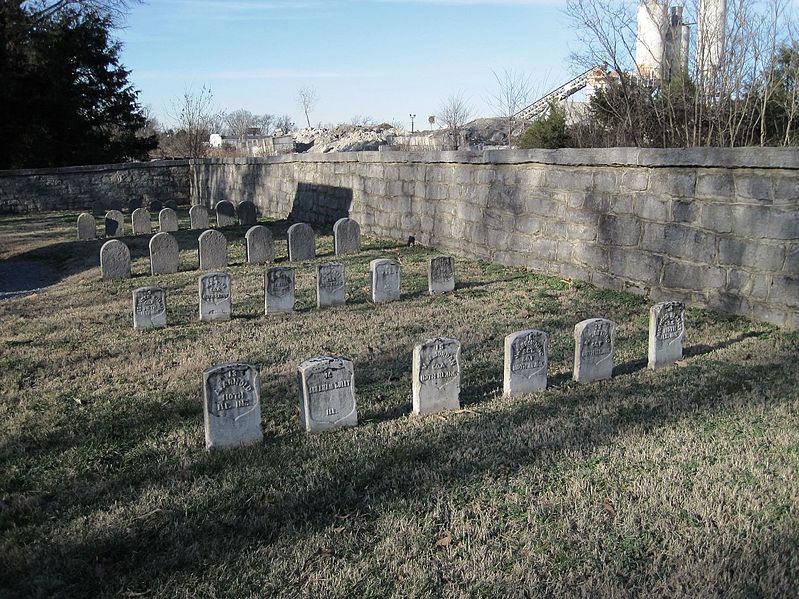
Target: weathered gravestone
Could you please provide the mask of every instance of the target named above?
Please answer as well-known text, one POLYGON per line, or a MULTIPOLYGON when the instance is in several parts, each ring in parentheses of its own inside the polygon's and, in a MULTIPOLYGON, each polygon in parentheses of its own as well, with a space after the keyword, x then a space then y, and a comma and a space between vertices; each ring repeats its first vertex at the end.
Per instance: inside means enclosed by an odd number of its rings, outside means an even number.
POLYGON ((545 390, 547 385, 548 351, 548 335, 544 332, 532 329, 514 333, 505 337, 504 347, 505 351, 504 364, 504 394, 509 397, 537 391, 545 390))
POLYGON ((159 287, 144 287, 133 290, 133 321, 134 329, 144 329, 161 327, 165 327, 167 323, 166 306, 166 294, 165 290, 159 287))
POLYGON ((400 299, 400 265, 394 259, 375 259, 370 262, 370 276, 371 298, 374 303, 381 303, 388 302, 400 299))
POLYGON ((203 270, 213 269, 226 268, 228 263, 227 248, 227 240, 222 232, 214 230, 209 230, 202 233, 199 237, 199 268, 203 270))
POLYGON ((179 258, 179 246, 175 237, 168 233, 163 232, 155 234, 151 239, 149 243, 151 270, 151 275, 169 274, 178 272, 180 259, 179 258))
POLYGON ((260 376, 256 366, 238 363, 230 363, 216 366, 204 371, 204 416, 206 448, 212 450, 263 442, 263 435, 261 425, 260 376))
POLYGON ((277 313, 288 313, 293 311, 295 303, 295 269, 286 267, 277 267, 267 269, 265 276, 265 312, 267 315, 277 313))
POLYGON ((236 225, 236 214, 234 205, 228 201, 224 200, 219 202, 215 205, 215 209, 218 228, 236 225))
POLYGON ((318 357, 303 362, 298 368, 300 395, 300 409, 301 421, 307 432, 320 432, 332 429, 357 425, 357 415, 353 363, 347 359, 334 357, 318 357))
POLYGON ((132 226, 134 235, 148 235, 152 233, 151 217, 149 212, 143 208, 136 208, 132 214, 132 226))
POLYGON ((356 253, 360 250, 361 244, 361 233, 360 226, 357 221, 349 218, 343 218, 336 221, 333 228, 335 255, 340 255, 356 253))
POLYGON ((235 207, 239 225, 255 225, 257 221, 257 210, 255 204, 250 201, 242 201, 235 207))
POLYGON ((104 243, 100 251, 100 259, 101 275, 103 279, 121 279, 130 278, 131 274, 131 260, 129 248, 122 242, 118 240, 111 240, 104 243))
POLYGON ((124 235, 124 215, 118 210, 109 210, 105 216, 105 237, 118 237, 124 235))
POLYGON ((164 207, 163 203, 158 200, 152 200, 148 205, 149 212, 154 213, 159 213, 164 207))
POLYGON ((413 410, 415 414, 424 414, 459 408, 461 357, 461 343, 455 339, 438 337, 419 343, 414 347, 412 368, 413 410))
POLYGON ((79 215, 77 222, 77 236, 78 240, 88 240, 96 238, 96 220, 90 213, 83 213, 79 215))
POLYGON ((194 205, 189 209, 190 223, 190 228, 194 230, 209 228, 209 222, 208 211, 204 206, 198 205, 194 205))
POLYGON ((266 226, 257 225, 250 228, 245 234, 247 262, 251 264, 260 264, 274 261, 274 251, 273 238, 270 230, 266 226))
POLYGON ((455 286, 454 258, 449 256, 438 256, 430 259, 428 266, 428 274, 429 292, 431 295, 450 292, 454 290, 455 286))
POLYGON ((346 304, 345 268, 343 264, 339 263, 325 263, 316 266, 317 276, 317 307, 320 308, 346 304))
POLYGON ((159 232, 176 232, 179 228, 177 214, 172 208, 166 207, 159 212, 159 232))
POLYGON ((680 302, 663 302, 652 306, 650 310, 648 358, 648 367, 653 370, 662 367, 667 366, 682 358, 683 352, 683 341, 685 330, 685 305, 680 302))
POLYGON ((289 261, 301 261, 313 259, 315 256, 315 234, 313 228, 309 225, 305 223, 297 223, 289 227, 287 233, 289 261))
POLYGON ((220 272, 204 274, 199 280, 199 299, 200 321, 221 321, 230 320, 232 308, 231 280, 229 274, 220 272))
POLYGON ((580 383, 588 383, 599 380, 611 378, 613 369, 613 357, 615 337, 615 323, 607 319, 596 318, 585 320, 577 324, 574 331, 575 351, 573 379, 580 383))
POLYGON ((134 200, 129 200, 127 204, 128 212, 131 214, 137 209, 141 207, 142 204, 141 199, 132 199, 134 200))

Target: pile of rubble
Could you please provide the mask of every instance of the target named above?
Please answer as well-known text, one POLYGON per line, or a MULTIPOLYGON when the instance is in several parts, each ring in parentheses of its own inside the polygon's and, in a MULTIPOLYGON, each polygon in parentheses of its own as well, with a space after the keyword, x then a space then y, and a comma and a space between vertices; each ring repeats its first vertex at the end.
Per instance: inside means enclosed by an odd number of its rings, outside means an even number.
POLYGON ((342 125, 331 129, 319 128, 308 128, 299 130, 293 134, 297 152, 320 153, 358 151, 377 151, 381 145, 385 145, 398 134, 397 130, 387 125, 365 126, 342 125))

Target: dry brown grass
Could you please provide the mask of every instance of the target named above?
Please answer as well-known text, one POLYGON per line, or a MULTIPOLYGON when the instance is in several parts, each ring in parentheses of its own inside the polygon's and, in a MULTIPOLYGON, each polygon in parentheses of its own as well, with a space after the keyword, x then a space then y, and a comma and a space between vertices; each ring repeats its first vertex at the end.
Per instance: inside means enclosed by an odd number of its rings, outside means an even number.
MULTIPOLYGON (((686 358, 677 367, 655 372, 645 370, 648 303, 643 299, 480 262, 457 260, 458 288, 452 296, 426 296, 426 260, 433 252, 369 238, 361 254, 346 258, 349 294, 347 307, 316 311, 312 262, 300 268, 297 313, 268 318, 263 315, 262 268, 243 264, 243 230, 230 230, 235 319, 224 324, 197 321, 196 233, 181 231, 182 273, 150 278, 145 239, 128 238, 135 258, 132 281, 102 282, 97 267, 100 242, 72 242, 74 213, 0 218, 0 257, 44 261, 65 274, 49 291, 0 304, 0 596, 295 596, 452 597, 541 596, 795 596, 799 577, 799 336, 709 311, 690 309, 686 358), (264 445, 214 454, 204 452, 201 403, 202 369, 227 360, 259 364, 262 376, 264 445), (303 359, 326 353, 341 354, 355 361, 359 427, 320 435, 304 435, 298 421, 294 370, 303 359), (421 418, 410 417, 410 357, 414 342, 443 333, 463 343, 462 411, 421 418), (501 398, 502 340, 507 333, 535 326, 551 333, 550 390, 513 399, 501 398), (617 321, 617 370, 612 380, 582 387, 570 381, 573 324, 594 315, 617 321), (132 331, 131 289, 157 283, 167 288, 170 326, 160 331, 132 331), (403 300, 375 307, 366 300, 368 261, 393 255, 403 263, 403 300)), ((320 232, 317 262, 331 259, 329 232, 320 232)), ((285 260, 285 223, 274 223, 279 260, 285 260)))

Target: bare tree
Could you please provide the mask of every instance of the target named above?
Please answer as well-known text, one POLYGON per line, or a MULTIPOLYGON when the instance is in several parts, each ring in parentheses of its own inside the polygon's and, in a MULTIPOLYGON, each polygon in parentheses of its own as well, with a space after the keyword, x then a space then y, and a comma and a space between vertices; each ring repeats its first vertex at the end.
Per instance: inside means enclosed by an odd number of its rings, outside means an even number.
POLYGON ((260 128, 259 117, 244 109, 240 109, 232 111, 225 116, 224 120, 228 134, 235 137, 239 141, 243 140, 250 129, 255 128, 260 128))
POLYGON ((310 114, 313 110, 318 100, 317 90, 313 87, 306 86, 299 89, 297 93, 297 98, 306 117, 307 124, 309 128, 311 127, 310 118, 310 114))
POLYGON ((27 11, 31 18, 32 28, 50 17, 68 9, 84 12, 96 12, 110 17, 113 22, 117 24, 123 19, 131 4, 140 4, 143 0, 17 0, 18 4, 27 11))
POLYGON ((263 135, 271 135, 276 119, 275 115, 270 114, 266 113, 257 118, 257 121, 261 129, 263 135))
POLYGON ((282 115, 284 116, 277 117, 275 121, 275 129, 280 130, 285 134, 291 133, 295 129, 295 125, 290 116, 288 115, 282 115))
POLYGON ((462 92, 450 95, 440 108, 437 117, 441 124, 447 129, 455 150, 460 146, 462 130, 471 115, 472 109, 468 102, 463 96, 462 92))
POLYGON ((175 123, 178 130, 180 142, 178 148, 183 156, 192 158, 205 156, 207 143, 210 134, 220 130, 224 117, 224 113, 214 106, 212 90, 204 85, 197 93, 190 88, 186 89, 182 97, 172 103, 169 115, 175 123))
POLYGON ((501 73, 492 70, 497 85, 496 91, 488 97, 488 102, 500 117, 506 121, 507 128, 508 144, 513 145, 513 132, 516 114, 529 105, 532 99, 533 90, 529 75, 511 70, 505 70, 501 73))
POLYGON ((350 124, 354 126, 369 126, 374 124, 375 122, 373 118, 369 116, 365 115, 355 114, 350 120, 350 124))

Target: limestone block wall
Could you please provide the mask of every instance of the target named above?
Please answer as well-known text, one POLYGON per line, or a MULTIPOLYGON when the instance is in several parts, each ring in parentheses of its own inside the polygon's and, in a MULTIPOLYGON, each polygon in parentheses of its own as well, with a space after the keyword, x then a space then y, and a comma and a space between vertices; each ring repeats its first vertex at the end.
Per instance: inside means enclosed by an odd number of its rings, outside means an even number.
POLYGON ((155 199, 163 201, 171 200, 185 204, 189 202, 189 163, 185 160, 57 168, 0 171, 0 214, 67 209, 113 208, 120 209, 125 208, 130 200, 140 199, 145 205, 155 199))
POLYGON ((348 215, 359 221, 365 233, 402 240, 413 234, 417 242, 457 254, 592 282, 601 287, 649 295, 652 300, 679 299, 799 330, 799 152, 788 149, 749 148, 673 150, 623 149, 460 152, 373 152, 191 161, 191 202, 211 206, 220 199, 254 201, 265 216, 323 223, 348 215))

